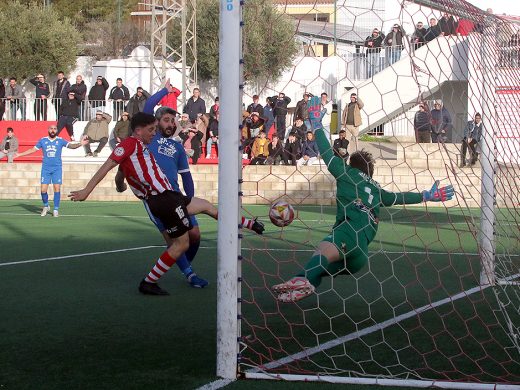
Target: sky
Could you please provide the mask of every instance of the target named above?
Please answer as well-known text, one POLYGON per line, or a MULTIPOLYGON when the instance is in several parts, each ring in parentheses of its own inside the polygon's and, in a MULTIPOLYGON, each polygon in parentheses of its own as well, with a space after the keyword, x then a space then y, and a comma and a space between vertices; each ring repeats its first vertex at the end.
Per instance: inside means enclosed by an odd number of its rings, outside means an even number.
POLYGON ((505 13, 511 15, 520 16, 520 1, 516 0, 466 0, 470 3, 484 10, 491 8, 494 14, 501 14, 505 13))

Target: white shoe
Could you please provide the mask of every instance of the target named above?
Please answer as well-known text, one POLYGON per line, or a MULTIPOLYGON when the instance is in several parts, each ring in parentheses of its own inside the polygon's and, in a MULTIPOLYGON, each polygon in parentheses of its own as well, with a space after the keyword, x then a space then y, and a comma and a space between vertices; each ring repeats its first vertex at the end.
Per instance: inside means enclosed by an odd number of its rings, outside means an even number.
POLYGON ((41 217, 45 217, 50 210, 50 206, 44 206, 41 213, 41 217))
POLYGON ((314 293, 315 289, 311 284, 311 288, 302 290, 294 290, 279 294, 276 298, 279 301, 285 303, 297 302, 309 296, 314 293))
POLYGON ((53 217, 59 217, 59 214, 58 210, 53 210, 53 217))
POLYGON ((211 157, 211 155, 206 155, 206 159, 210 159, 211 157))
POLYGON ((304 277, 294 277, 286 282, 272 286, 271 290, 274 292, 279 294, 295 290, 307 290, 312 289, 314 292, 314 287, 309 281, 309 280, 304 277))

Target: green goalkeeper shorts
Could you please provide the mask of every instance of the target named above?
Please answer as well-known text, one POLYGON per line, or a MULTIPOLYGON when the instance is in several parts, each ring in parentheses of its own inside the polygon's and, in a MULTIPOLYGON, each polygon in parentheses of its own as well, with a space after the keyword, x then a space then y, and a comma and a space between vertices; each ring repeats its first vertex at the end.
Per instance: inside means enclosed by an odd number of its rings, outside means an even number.
POLYGON ((363 268, 368 263, 368 250, 369 240, 363 230, 357 231, 352 227, 348 220, 336 225, 335 225, 331 233, 325 237, 323 241, 331 242, 336 246, 341 256, 343 256, 343 262, 340 261, 329 264, 327 270, 331 275, 340 274, 354 274, 363 268))

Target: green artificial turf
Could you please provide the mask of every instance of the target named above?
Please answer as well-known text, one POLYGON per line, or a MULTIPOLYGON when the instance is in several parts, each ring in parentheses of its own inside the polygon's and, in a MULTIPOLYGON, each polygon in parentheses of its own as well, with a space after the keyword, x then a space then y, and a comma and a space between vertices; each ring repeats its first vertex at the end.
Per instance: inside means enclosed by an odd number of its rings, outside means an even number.
MULTIPOLYGON (((216 380, 216 223, 204 216, 199 219, 204 240, 194 265, 196 271, 211 283, 206 289, 191 289, 175 266, 160 282, 172 295, 165 297, 141 296, 136 287, 163 250, 163 241, 148 218, 140 202, 130 203, 92 202, 77 203, 63 202, 59 218, 39 216, 40 206, 37 201, 0 201, 0 233, 2 248, 0 255, 0 389, 192 389, 216 380)), ((296 206, 297 219, 284 231, 267 222, 267 206, 244 206, 245 215, 257 215, 267 223, 264 238, 245 232, 243 242, 242 326, 244 371, 257 364, 265 364, 387 320, 477 286, 480 269, 476 243, 479 210, 405 208, 397 207, 383 213, 378 235, 370 247, 370 265, 356 275, 325 279, 316 296, 297 304, 280 305, 267 288, 291 276, 304 265, 316 244, 329 232, 336 210, 331 207, 296 206)), ((496 302, 507 297, 518 306, 518 285, 515 290, 484 290, 409 318, 391 326, 272 370, 276 373, 309 373, 377 376, 519 382, 518 350, 512 349, 496 302)), ((506 213, 498 215, 497 252, 503 256, 497 267, 500 272, 512 274, 518 267, 519 247, 514 215, 506 213)), ((333 385, 239 380, 226 388, 329 388, 333 385)))

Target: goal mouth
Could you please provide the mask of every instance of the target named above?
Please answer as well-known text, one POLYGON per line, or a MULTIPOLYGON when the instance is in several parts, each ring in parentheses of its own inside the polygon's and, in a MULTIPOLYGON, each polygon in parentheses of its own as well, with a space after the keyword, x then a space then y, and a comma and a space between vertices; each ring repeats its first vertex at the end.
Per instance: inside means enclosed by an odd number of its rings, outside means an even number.
POLYGON ((452 388, 513 388, 520 384, 520 201, 519 194, 520 106, 520 40, 514 41, 520 27, 515 20, 496 16, 461 0, 439 1, 366 1, 353 8, 347 2, 278 0, 273 3, 244 4, 240 14, 245 21, 241 45, 227 48, 244 54, 243 66, 247 68, 254 27, 251 15, 269 7, 283 24, 290 21, 299 50, 280 74, 269 79, 245 76, 234 93, 248 112, 259 112, 258 101, 266 108, 264 130, 270 142, 276 134, 283 146, 281 154, 266 155, 263 142, 257 142, 251 124, 244 118, 233 141, 241 145, 241 151, 229 149, 240 158, 240 212, 267 221, 263 236, 243 234, 237 243, 240 250, 237 271, 237 328, 229 337, 237 340, 222 361, 239 354, 230 377, 238 373, 241 378, 452 388), (284 228, 269 223, 270 207, 281 200, 294 208, 294 220, 284 228), (365 150, 366 168, 352 154, 365 150), (454 186, 453 199, 447 187, 454 186))

